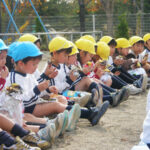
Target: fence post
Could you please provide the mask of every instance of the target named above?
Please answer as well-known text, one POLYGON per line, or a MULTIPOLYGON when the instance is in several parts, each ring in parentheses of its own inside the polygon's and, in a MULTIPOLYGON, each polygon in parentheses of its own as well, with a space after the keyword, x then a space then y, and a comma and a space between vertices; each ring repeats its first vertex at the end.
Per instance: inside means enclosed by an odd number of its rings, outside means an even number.
POLYGON ((93 27, 93 35, 95 39, 95 15, 93 13, 92 17, 93 27))

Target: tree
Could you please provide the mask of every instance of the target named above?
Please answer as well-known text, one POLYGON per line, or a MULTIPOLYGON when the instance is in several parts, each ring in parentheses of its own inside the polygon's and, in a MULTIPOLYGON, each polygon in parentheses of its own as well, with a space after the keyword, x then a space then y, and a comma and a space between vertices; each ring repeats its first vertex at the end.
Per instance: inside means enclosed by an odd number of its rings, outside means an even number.
POLYGON ((101 4, 102 3, 104 10, 106 14, 107 20, 107 30, 109 35, 113 36, 113 18, 114 6, 115 0, 100 0, 101 4))
POLYGON ((117 27, 116 36, 116 38, 120 38, 123 37, 128 39, 129 38, 129 34, 128 25, 126 18, 126 14, 122 14, 124 15, 119 16, 119 23, 117 27))
POLYGON ((80 25, 80 31, 84 32, 85 30, 85 5, 84 0, 78 0, 80 10, 79 11, 80 25))

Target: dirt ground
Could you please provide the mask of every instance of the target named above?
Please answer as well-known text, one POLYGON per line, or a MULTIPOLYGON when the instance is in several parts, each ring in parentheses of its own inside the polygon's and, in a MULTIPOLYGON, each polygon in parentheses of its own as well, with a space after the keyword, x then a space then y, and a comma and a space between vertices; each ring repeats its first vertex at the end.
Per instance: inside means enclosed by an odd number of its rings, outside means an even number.
MULTIPOLYGON (((109 108, 105 115, 101 119, 98 125, 91 127, 90 123, 86 120, 82 119, 81 118, 77 125, 77 129, 75 131, 66 133, 63 138, 60 138, 55 141, 55 143, 51 149, 54 150, 108 150, 130 150, 136 143, 137 145, 140 140, 140 134, 142 130, 143 121, 145 117, 146 111, 146 99, 148 91, 145 91, 147 92, 138 95, 132 96, 130 96, 128 100, 122 103, 118 106, 114 108, 109 108)), ((40 64, 39 68, 41 71, 43 67, 43 63, 44 65, 48 59, 48 53, 45 53, 42 61, 40 64)))

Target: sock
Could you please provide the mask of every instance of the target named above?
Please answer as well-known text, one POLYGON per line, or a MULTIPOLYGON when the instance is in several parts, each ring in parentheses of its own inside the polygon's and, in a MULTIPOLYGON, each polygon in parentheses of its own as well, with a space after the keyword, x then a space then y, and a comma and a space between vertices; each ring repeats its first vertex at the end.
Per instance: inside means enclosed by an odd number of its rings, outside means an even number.
POLYGON ((25 136, 29 134, 29 131, 28 131, 24 129, 20 126, 17 124, 15 124, 12 129, 11 132, 14 136, 17 136, 21 137, 25 136))
POLYGON ((91 111, 87 109, 82 109, 81 107, 81 114, 80 118, 88 119, 90 117, 91 113, 91 111))
POLYGON ((68 105, 74 105, 76 103, 74 101, 70 100, 68 100, 68 105))
POLYGON ((71 110, 72 109, 72 105, 68 105, 66 108, 66 110, 71 110))
POLYGON ((1 131, 0 134, 0 145, 3 144, 8 147, 16 143, 15 139, 9 135, 6 131, 1 131))
POLYGON ((92 82, 89 87, 89 89, 90 93, 92 89, 95 88, 97 89, 98 85, 94 82, 92 82))

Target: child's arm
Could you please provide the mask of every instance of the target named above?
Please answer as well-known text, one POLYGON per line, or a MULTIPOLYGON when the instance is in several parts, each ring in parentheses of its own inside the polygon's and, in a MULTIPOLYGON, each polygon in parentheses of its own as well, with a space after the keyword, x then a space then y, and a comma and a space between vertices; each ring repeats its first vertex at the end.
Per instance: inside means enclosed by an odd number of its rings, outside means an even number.
POLYGON ((53 78, 55 78, 57 76, 58 72, 55 67, 53 67, 48 65, 44 68, 46 68, 44 72, 41 74, 39 79, 37 80, 39 84, 40 83, 43 82, 45 80, 49 80, 50 81, 50 85, 54 85, 53 82, 53 78))

